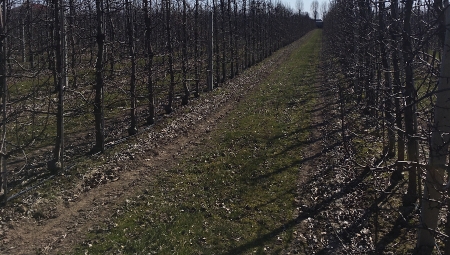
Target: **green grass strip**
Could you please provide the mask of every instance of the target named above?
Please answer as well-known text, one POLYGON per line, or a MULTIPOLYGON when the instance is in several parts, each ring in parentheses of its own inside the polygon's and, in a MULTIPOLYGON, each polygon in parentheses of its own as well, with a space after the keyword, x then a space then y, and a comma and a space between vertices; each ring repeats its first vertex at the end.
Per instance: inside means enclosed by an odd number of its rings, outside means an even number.
POLYGON ((314 87, 321 43, 321 31, 315 30, 290 57, 288 61, 282 65, 250 96, 240 102, 238 108, 228 116, 223 124, 211 134, 211 139, 193 157, 186 159, 176 168, 159 174, 155 184, 148 188, 147 192, 124 207, 124 212, 115 217, 115 223, 89 234, 90 243, 78 247, 76 253, 83 254, 110 254, 115 253, 134 254, 244 254, 248 253, 275 254, 279 253, 290 243, 295 225, 295 200, 302 158, 302 151, 307 150, 306 142, 310 131, 311 117, 309 112, 313 109, 315 102, 314 87))

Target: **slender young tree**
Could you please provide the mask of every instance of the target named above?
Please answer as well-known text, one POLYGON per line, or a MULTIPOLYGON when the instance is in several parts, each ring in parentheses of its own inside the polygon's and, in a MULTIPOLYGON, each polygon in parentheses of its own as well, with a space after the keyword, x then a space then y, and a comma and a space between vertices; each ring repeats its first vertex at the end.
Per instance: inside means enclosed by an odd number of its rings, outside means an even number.
POLYGON ((245 43, 244 44, 244 64, 243 62, 244 69, 248 68, 250 66, 249 55, 249 36, 247 12, 247 2, 246 0, 242 0, 242 10, 244 31, 244 35, 243 35, 245 43))
POLYGON ((136 90, 136 63, 135 40, 135 35, 134 26, 135 20, 134 22, 133 8, 130 0, 126 0, 127 29, 128 45, 129 49, 129 53, 131 65, 130 90, 130 112, 131 124, 128 130, 129 135, 135 135, 138 131, 137 126, 136 105, 137 107, 136 90))
POLYGON ((64 91, 67 82, 66 71, 66 59, 65 46, 66 42, 65 35, 64 15, 63 2, 62 0, 53 0, 54 14, 54 20, 55 38, 54 36, 56 62, 55 71, 56 69, 58 99, 57 114, 57 132, 56 141, 53 153, 54 153, 51 168, 55 171, 63 168, 64 140, 64 91))
POLYGON ((28 48, 27 53, 28 51, 28 58, 29 66, 32 70, 34 67, 34 56, 32 44, 33 40, 33 31, 32 33, 33 27, 33 21, 32 23, 33 17, 33 12, 30 0, 27 0, 26 5, 26 22, 25 26, 26 32, 25 30, 26 36, 26 43, 27 41, 26 47, 28 48))
POLYGON ((146 59, 147 61, 146 65, 147 77, 147 93, 148 93, 147 97, 149 102, 148 105, 149 115, 147 118, 147 124, 151 125, 155 123, 155 103, 154 99, 153 76, 153 62, 154 54, 152 46, 152 20, 150 16, 149 10, 151 10, 152 6, 152 0, 143 0, 144 13, 145 17, 145 47, 146 47, 145 51, 147 55, 146 59))
POLYGON ((392 81, 390 73, 390 69, 387 50, 387 40, 385 40, 385 10, 385 1, 380 1, 378 6, 379 8, 378 18, 379 28, 379 36, 378 40, 379 40, 380 53, 384 76, 385 89, 384 90, 384 101, 385 117, 387 121, 388 125, 387 129, 388 137, 388 144, 385 149, 385 154, 386 152, 388 158, 391 158, 395 156, 395 144, 394 121, 394 117, 392 113, 393 105, 391 94, 392 92, 392 81))
MULTIPOLYGON (((405 76, 405 95, 406 99, 405 116, 405 128, 407 139, 407 152, 408 160, 414 162, 418 162, 419 156, 419 151, 418 142, 416 138, 417 130, 417 120, 416 89, 414 83, 414 75, 412 63, 414 59, 411 39, 411 19, 413 3, 414 0, 406 0, 405 8, 403 32, 402 33, 402 43, 404 64, 405 76)), ((417 189, 417 169, 416 165, 412 164, 409 170, 408 192, 404 202, 408 204, 415 202, 418 198, 417 189)))
POLYGON ((222 36, 221 37, 222 48, 221 51, 222 55, 221 62, 222 70, 221 83, 224 83, 226 80, 226 76, 227 72, 226 68, 227 58, 227 53, 226 55, 227 49, 227 44, 225 26, 226 21, 225 16, 225 0, 219 0, 220 2, 220 15, 221 19, 220 21, 221 27, 220 25, 221 30, 220 31, 222 36))
POLYGON ((96 0, 96 27, 97 57, 95 67, 95 72, 96 82, 94 87, 95 91, 94 106, 95 128, 95 137, 96 141, 92 152, 104 152, 105 147, 104 122, 103 95, 104 77, 103 79, 104 69, 104 47, 105 42, 104 25, 104 15, 103 0, 96 0))
POLYGON ((68 31, 67 35, 70 45, 70 68, 72 76, 72 85, 75 89, 77 86, 77 77, 78 79, 77 70, 77 61, 76 57, 77 55, 75 30, 76 10, 75 5, 75 1, 73 0, 69 0, 69 15, 67 18, 68 27, 68 31))
POLYGON ((57 14, 58 16, 57 10, 59 5, 57 0, 47 0, 49 8, 49 19, 54 22, 49 22, 49 40, 48 42, 49 46, 47 50, 48 52, 47 57, 48 55, 48 66, 52 73, 53 79, 54 94, 58 91, 59 87, 58 82, 58 71, 57 69, 58 67, 56 62, 58 57, 54 55, 58 52, 57 48, 60 47, 59 43, 56 38, 58 35, 57 31, 58 27, 54 27, 59 23, 55 22, 58 20, 57 14))
POLYGON ((200 82, 200 62, 201 64, 199 49, 199 0, 195 0, 194 21, 194 62, 195 68, 194 66, 195 72, 195 90, 194 95, 195 97, 199 97, 200 90, 199 86, 200 82))
POLYGON ((213 89, 214 78, 213 73, 213 67, 214 69, 213 63, 213 59, 214 51, 213 53, 214 47, 214 16, 213 18, 214 12, 211 10, 209 10, 208 25, 208 43, 207 47, 208 55, 208 60, 207 79, 207 83, 208 91, 212 91, 213 89))
POLYGON ((255 0, 250 0, 249 13, 250 11, 250 43, 251 51, 250 49, 251 54, 250 59, 250 66, 253 66, 256 62, 255 58, 256 50, 256 40, 257 42, 256 33, 256 13, 257 13, 255 0))
POLYGON ((184 105, 188 104, 190 93, 187 83, 187 66, 188 62, 187 47, 188 40, 187 39, 187 9, 186 0, 183 0, 182 3, 183 4, 182 11, 182 74, 183 78, 182 83, 184 91, 184 94, 182 100, 182 104, 184 105))
POLYGON ((6 114, 7 94, 7 51, 7 31, 6 20, 7 14, 6 1, 3 1, 1 6, 0 13, 0 87, 2 106, 1 105, 2 119, 2 127, 1 132, 2 136, 1 141, 0 156, 1 178, 0 182, 3 193, 3 199, 5 203, 7 201, 8 189, 7 185, 8 179, 8 174, 6 162, 7 158, 6 137, 6 124, 7 118, 6 114))
MULTIPOLYGON (((392 58, 393 78, 393 84, 395 111, 395 123, 397 130, 397 161, 405 161, 405 141, 403 129, 403 112, 401 102, 401 94, 402 88, 400 76, 400 56, 399 54, 400 50, 397 45, 398 44, 393 44, 392 58)), ((390 4, 392 23, 391 27, 389 31, 391 40, 394 42, 399 42, 399 37, 398 35, 400 32, 398 21, 398 0, 392 0, 390 4)), ((394 179, 398 179, 402 177, 403 166, 402 164, 398 164, 397 168, 393 175, 394 179)))
POLYGON ((235 75, 239 75, 239 70, 240 66, 239 62, 240 62, 241 55, 239 51, 239 35, 238 30, 239 32, 238 21, 238 16, 239 18, 238 11, 238 5, 236 0, 233 0, 233 6, 234 6, 233 10, 234 22, 233 33, 234 39, 233 37, 234 44, 232 49, 234 58, 233 58, 235 69, 235 75))
POLYGON ((108 54, 109 68, 109 77, 113 79, 115 74, 116 56, 115 48, 114 44, 116 39, 116 24, 114 23, 111 4, 112 6, 111 0, 106 0, 105 2, 107 23, 108 25, 108 37, 110 42, 111 42, 108 48, 108 52, 107 50, 104 54, 108 54))
POLYGON ((174 52, 172 44, 172 31, 171 25, 172 27, 171 20, 171 0, 163 0, 165 1, 166 21, 166 36, 167 40, 166 44, 168 55, 168 70, 170 78, 170 81, 168 95, 168 103, 165 108, 166 113, 169 114, 173 111, 173 105, 175 85, 174 71, 173 60, 174 55, 173 57, 174 52))
POLYGON ((235 72, 234 63, 235 57, 234 50, 233 37, 232 8, 231 4, 232 2, 231 0, 227 0, 227 11, 228 31, 228 45, 229 53, 230 73, 229 77, 230 79, 234 78, 235 72))
POLYGON ((215 72, 215 79, 214 83, 216 84, 220 83, 220 69, 221 65, 219 64, 221 60, 220 57, 221 50, 220 46, 219 33, 219 17, 218 13, 217 0, 212 0, 213 4, 213 15, 212 13, 213 20, 212 25, 213 23, 213 34, 212 32, 213 37, 212 41, 214 42, 213 45, 214 47, 213 52, 215 56, 215 66, 214 64, 215 72))

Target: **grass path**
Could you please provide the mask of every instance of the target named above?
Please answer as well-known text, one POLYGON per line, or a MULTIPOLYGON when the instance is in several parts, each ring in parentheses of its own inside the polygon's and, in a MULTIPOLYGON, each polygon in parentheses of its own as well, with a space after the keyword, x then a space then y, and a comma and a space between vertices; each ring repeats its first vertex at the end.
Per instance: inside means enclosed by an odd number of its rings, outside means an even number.
POLYGON ((110 223, 99 226, 88 234, 88 240, 74 251, 79 254, 109 254, 113 253, 164 254, 211 254, 280 253, 289 246, 294 236, 295 226, 292 221, 296 216, 298 180, 307 179, 308 173, 303 172, 300 162, 308 149, 309 129, 316 97, 312 84, 316 83, 316 72, 320 49, 321 31, 317 30, 309 34, 297 50, 249 96, 240 101, 238 107, 227 116, 216 130, 209 133, 209 137, 190 158, 184 159, 177 167, 161 172, 143 193, 129 199, 115 215, 110 223))

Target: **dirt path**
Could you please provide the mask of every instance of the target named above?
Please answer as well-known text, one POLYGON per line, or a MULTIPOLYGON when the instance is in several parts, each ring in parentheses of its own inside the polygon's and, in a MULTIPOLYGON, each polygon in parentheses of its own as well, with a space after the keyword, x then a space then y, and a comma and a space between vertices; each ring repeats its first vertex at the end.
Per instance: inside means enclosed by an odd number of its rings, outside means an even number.
POLYGON ((1 216, 0 223, 0 254, 48 254, 65 253, 76 244, 82 243, 85 234, 95 226, 117 212, 119 205, 138 192, 145 192, 145 186, 151 184, 152 178, 157 171, 163 171, 168 169, 197 148, 199 144, 206 142, 208 138, 208 134, 237 103, 249 93, 281 63, 286 60, 292 51, 310 35, 280 50, 258 65, 253 67, 229 82, 214 93, 205 94, 199 99, 194 101, 188 106, 176 110, 171 116, 171 120, 167 126, 156 125, 151 129, 141 134, 135 139, 129 141, 126 149, 108 158, 99 155, 99 160, 107 160, 101 167, 91 168, 90 174, 79 177, 76 187, 53 196, 44 196, 38 189, 19 198, 22 202, 11 203, 6 207, 0 209, 1 216), (37 197, 31 205, 24 206, 24 202, 32 197, 37 197))

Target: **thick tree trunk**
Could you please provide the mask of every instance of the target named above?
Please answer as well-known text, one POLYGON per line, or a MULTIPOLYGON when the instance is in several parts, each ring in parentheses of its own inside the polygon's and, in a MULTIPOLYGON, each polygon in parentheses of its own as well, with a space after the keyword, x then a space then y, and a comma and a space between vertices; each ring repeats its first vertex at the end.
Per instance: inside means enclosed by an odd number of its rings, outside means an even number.
MULTIPOLYGON (((422 227, 419 229, 417 246, 421 250, 422 254, 431 254, 432 250, 435 245, 434 231, 437 229, 438 217, 440 209, 440 203, 442 199, 439 189, 444 183, 445 170, 448 169, 447 163, 448 149, 450 138, 450 80, 448 76, 450 73, 450 34, 447 30, 445 37, 445 41, 442 60, 440 70, 440 77, 438 83, 438 91, 436 94, 436 102, 434 110, 434 123, 432 133, 430 149, 430 157, 429 166, 427 170, 425 186, 422 204, 421 218, 422 227)), ((445 8, 446 26, 450 26, 450 8, 445 8)), ((446 240, 445 248, 446 252, 445 254, 449 254, 449 240, 446 240)))
POLYGON ((97 58, 95 66, 96 74, 95 94, 94 103, 95 130, 95 136, 96 140, 95 145, 92 151, 95 152, 104 152, 105 141, 104 130, 103 88, 104 84, 103 74, 104 72, 104 65, 103 61, 104 55, 104 47, 105 39, 103 19, 104 19, 103 0, 96 0, 96 13, 97 31, 96 40, 98 49, 97 52, 97 58))

